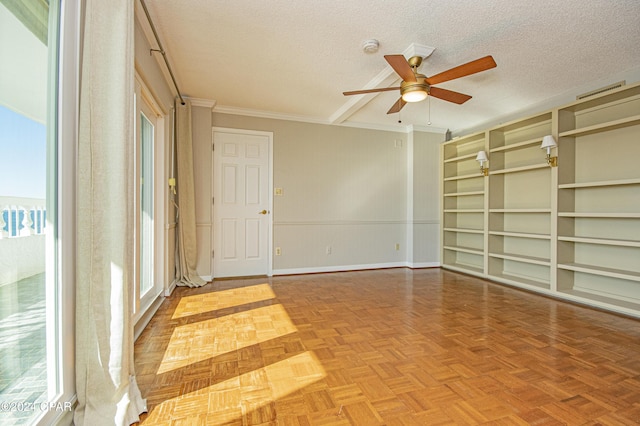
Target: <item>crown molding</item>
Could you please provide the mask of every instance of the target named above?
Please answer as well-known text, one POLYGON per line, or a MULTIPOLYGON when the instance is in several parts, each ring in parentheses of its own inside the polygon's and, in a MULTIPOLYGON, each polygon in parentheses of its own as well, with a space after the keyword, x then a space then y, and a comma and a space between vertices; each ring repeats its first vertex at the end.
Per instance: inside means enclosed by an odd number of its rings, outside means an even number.
POLYGON ((318 124, 330 124, 327 120, 314 117, 291 114, 278 113, 269 111, 249 109, 230 106, 217 105, 213 108, 213 112, 225 114, 263 118, 278 120, 294 121, 318 124))
POLYGON ((433 126, 419 125, 409 125, 410 128, 411 126, 411 131, 415 131, 427 133, 445 134, 446 133, 448 129, 433 126))
POLYGON ((217 113, 242 116, 277 120, 301 122, 305 123, 327 125, 356 128, 407 133, 407 126, 402 126, 366 123, 349 122, 337 123, 332 123, 327 119, 289 114, 284 114, 267 111, 247 109, 221 105, 217 105, 213 108, 213 112, 217 113))
POLYGON ((200 98, 187 97, 190 101, 191 102, 191 106, 208 108, 213 110, 215 108, 217 101, 213 100, 206 99, 200 98))
POLYGON ((195 99, 190 98, 193 106, 198 106, 211 107, 213 112, 217 113, 258 118, 277 120, 301 122, 305 123, 337 126, 342 127, 357 128, 371 130, 407 133, 411 133, 415 131, 442 134, 446 133, 447 129, 436 127, 410 124, 406 125, 394 124, 385 124, 354 122, 333 123, 328 119, 314 117, 289 114, 282 114, 269 111, 248 109, 236 107, 220 105, 216 105, 214 101, 209 101, 201 99, 195 99), (195 102, 201 102, 196 104, 195 102))

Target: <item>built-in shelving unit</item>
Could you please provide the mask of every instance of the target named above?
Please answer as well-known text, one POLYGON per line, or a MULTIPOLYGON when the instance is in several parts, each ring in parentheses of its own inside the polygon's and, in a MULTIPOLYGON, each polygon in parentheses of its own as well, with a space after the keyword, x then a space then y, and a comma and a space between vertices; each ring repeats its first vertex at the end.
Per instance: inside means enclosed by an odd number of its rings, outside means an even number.
POLYGON ((552 120, 552 113, 547 113, 512 122, 489 130, 489 152, 490 160, 489 185, 492 195, 489 201, 489 240, 488 255, 489 261, 488 276, 495 280, 511 284, 516 284, 535 289, 550 289, 551 217, 551 173, 544 154, 540 149, 543 136, 551 134, 552 120))
POLYGON ((556 109, 489 129, 483 132, 446 142, 442 145, 443 167, 443 267, 476 274, 500 282, 634 316, 640 317, 640 166, 636 163, 640 155, 640 83, 590 97, 556 109), (544 135, 553 135, 558 142, 558 167, 550 167, 546 161, 546 152, 540 149, 544 135), (475 158, 479 150, 485 150, 489 158, 489 177, 482 176, 475 158))
POLYGON ((445 143, 442 150, 443 164, 442 172, 443 176, 443 213, 441 222, 443 226, 443 257, 450 268, 465 272, 475 274, 484 274, 485 230, 485 206, 486 190, 485 177, 480 171, 478 164, 475 160, 478 150, 485 150, 485 135, 483 131, 452 142, 445 143))
POLYGON ((636 161, 640 154, 640 86, 636 85, 567 106, 558 110, 559 156, 560 160, 558 190, 558 292, 570 296, 594 300, 605 306, 640 312, 640 168, 636 161))

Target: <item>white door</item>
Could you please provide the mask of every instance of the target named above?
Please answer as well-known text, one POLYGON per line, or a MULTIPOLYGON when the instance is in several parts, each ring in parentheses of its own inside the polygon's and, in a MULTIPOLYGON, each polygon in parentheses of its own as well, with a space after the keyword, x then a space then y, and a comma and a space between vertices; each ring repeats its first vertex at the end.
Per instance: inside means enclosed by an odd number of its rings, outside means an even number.
POLYGON ((270 275, 271 200, 270 169, 271 133, 231 129, 214 129, 213 135, 214 147, 213 186, 214 190, 213 227, 214 265, 213 277, 220 277, 270 275))

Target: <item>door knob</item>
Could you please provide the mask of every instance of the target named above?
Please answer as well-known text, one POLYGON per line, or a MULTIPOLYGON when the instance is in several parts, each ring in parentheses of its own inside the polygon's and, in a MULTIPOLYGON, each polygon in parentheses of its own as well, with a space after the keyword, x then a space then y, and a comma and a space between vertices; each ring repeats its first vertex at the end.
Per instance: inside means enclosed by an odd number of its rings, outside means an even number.
POLYGON ((259 212, 258 213, 258 214, 265 215, 269 213, 269 211, 267 210, 263 210, 259 212))

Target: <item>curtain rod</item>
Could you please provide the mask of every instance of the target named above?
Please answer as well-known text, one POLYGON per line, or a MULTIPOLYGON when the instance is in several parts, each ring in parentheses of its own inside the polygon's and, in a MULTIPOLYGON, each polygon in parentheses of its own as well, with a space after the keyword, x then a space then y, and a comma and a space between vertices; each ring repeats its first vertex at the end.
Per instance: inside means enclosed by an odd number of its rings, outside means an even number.
POLYGON ((182 106, 186 104, 181 94, 176 81, 173 73, 168 61, 166 57, 165 51, 160 41, 155 27, 149 13, 144 0, 139 0, 142 6, 155 38, 158 45, 159 49, 151 49, 151 53, 155 51, 161 53, 168 71, 181 102, 182 106))

